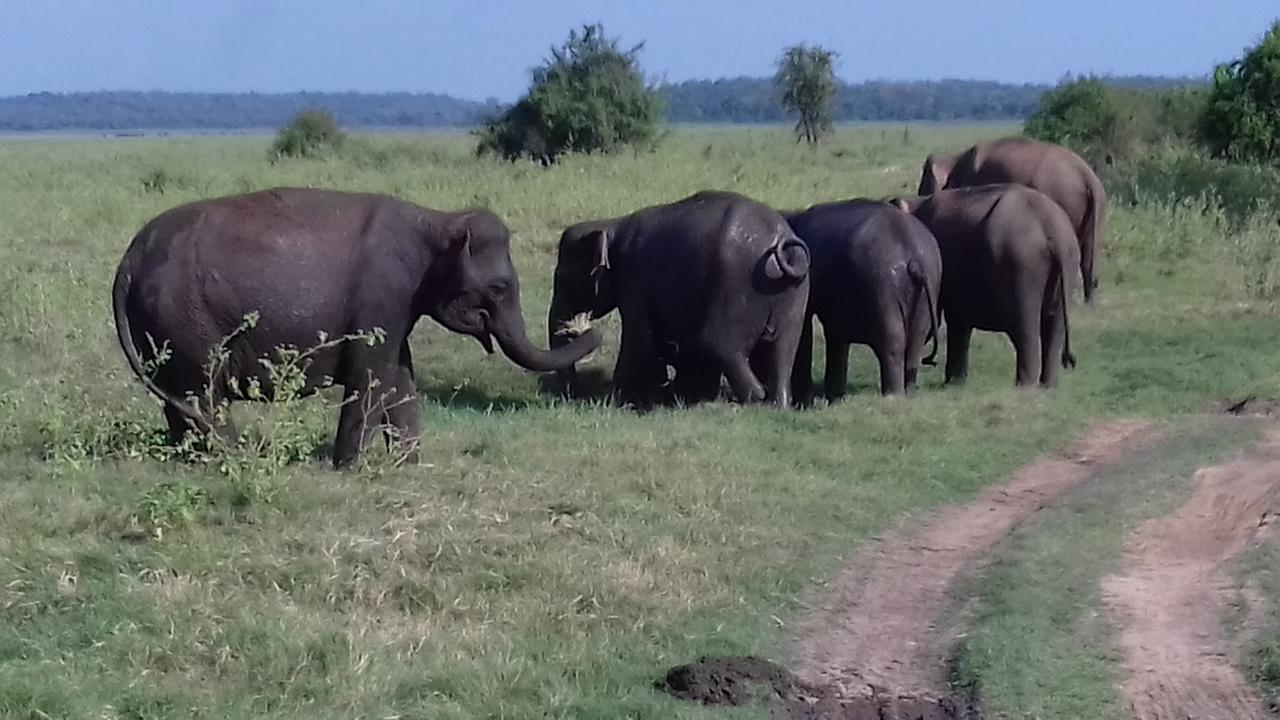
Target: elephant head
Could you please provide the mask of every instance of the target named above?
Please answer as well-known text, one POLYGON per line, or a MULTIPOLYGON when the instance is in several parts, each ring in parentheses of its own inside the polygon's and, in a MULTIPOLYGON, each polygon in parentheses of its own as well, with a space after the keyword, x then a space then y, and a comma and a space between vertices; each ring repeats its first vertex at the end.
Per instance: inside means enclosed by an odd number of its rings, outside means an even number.
POLYGON ((933 153, 927 156, 924 162, 917 195, 931 195, 945 188, 951 173, 959 156, 933 153))
MULTIPOLYGON (((565 325, 573 318, 584 313, 594 318, 602 317, 613 311, 617 305, 613 284, 609 248, 618 223, 617 219, 580 223, 565 230, 560 240, 554 277, 553 292, 548 318, 548 333, 550 346, 556 351, 572 342, 565 325)), ((557 374, 562 388, 568 389, 574 381, 574 369, 570 366, 557 374)))
POLYGON ((568 368, 596 349, 601 342, 598 332, 590 331, 573 341, 564 343, 549 351, 540 350, 532 345, 526 333, 520 298, 519 283, 509 252, 510 234, 498 217, 486 211, 469 211, 448 216, 443 232, 446 242, 435 286, 444 290, 436 293, 425 312, 453 332, 474 336, 488 352, 493 353, 492 339, 496 339, 504 354, 519 366, 532 371, 544 372, 568 368))

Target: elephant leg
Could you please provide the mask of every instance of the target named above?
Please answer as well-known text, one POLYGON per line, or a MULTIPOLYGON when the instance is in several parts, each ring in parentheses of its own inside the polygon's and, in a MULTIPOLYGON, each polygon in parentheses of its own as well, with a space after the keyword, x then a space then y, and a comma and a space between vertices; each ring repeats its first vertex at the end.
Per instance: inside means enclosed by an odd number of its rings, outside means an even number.
POLYGON ((417 465, 420 459, 419 450, 421 435, 420 409, 417 398, 415 377, 407 338, 401 347, 399 363, 394 373, 394 390, 388 389, 389 394, 386 400, 388 422, 384 432, 388 447, 395 449, 402 455, 404 464, 417 465))
POLYGON ((957 321, 953 318, 947 318, 947 338, 945 380, 946 384, 963 384, 967 378, 968 372, 970 347, 973 328, 957 321))
POLYGON ((656 344, 651 319, 646 312, 638 308, 624 315, 620 346, 614 372, 614 393, 616 401, 623 406, 630 405, 642 410, 650 408, 652 399, 650 389, 660 371, 664 371, 657 365, 656 344))
POLYGON ((802 333, 798 327, 789 332, 779 333, 773 341, 762 346, 766 359, 764 373, 757 376, 766 379, 766 401, 780 407, 789 408, 793 403, 791 382, 797 360, 797 351, 801 341, 802 333))
POLYGON ((1043 388, 1051 388, 1056 386, 1061 370, 1066 331, 1063 313, 1060 308, 1055 313, 1042 313, 1041 324, 1041 342, 1042 346, 1040 384, 1043 388))
POLYGON ((671 384, 671 399, 678 404, 689 405, 713 400, 718 396, 720 379, 719 370, 707 360, 692 353, 685 353, 674 364, 675 376, 671 384))
POLYGON ((1039 313, 1026 317, 1031 313, 1024 313, 1017 328, 1009 334, 1015 349, 1016 359, 1016 385, 1020 387, 1032 386, 1040 382, 1042 351, 1040 320, 1039 313))
POLYGON ((763 385, 752 371, 748 357, 741 353, 733 353, 720 356, 719 361, 723 373, 728 379, 737 401, 744 404, 762 401, 766 398, 766 392, 763 385))
POLYGON ((906 340, 903 369, 904 387, 904 392, 911 393, 916 389, 930 325, 927 306, 924 302, 920 302, 912 322, 905 328, 906 340))
POLYGON ((386 368, 371 369, 369 362, 354 362, 358 369, 352 371, 353 377, 344 384, 344 397, 340 412, 333 452, 333 463, 336 468, 342 468, 352 464, 369 444, 376 433, 392 423, 387 400, 398 392, 397 379, 404 381, 396 364, 386 368))
POLYGON ((813 331, 813 315, 807 315, 804 320, 792 372, 792 392, 795 402, 802 406, 811 406, 813 401, 812 359, 813 331))
POLYGON ((841 333, 824 325, 825 347, 824 393, 829 402, 834 403, 843 398, 847 392, 850 344, 847 338, 841 333))
POLYGON ((897 395, 905 392, 905 350, 903 338, 894 333, 891 333, 873 348, 879 364, 882 395, 897 395))

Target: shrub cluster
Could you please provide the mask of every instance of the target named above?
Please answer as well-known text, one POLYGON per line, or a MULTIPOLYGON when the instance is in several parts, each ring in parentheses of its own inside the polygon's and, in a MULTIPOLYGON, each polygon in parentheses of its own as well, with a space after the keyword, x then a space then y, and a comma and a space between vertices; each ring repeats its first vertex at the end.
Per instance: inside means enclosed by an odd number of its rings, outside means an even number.
POLYGON ((532 87, 516 104, 475 132, 478 137, 477 154, 493 153, 509 160, 530 158, 548 165, 567 152, 612 152, 626 145, 650 143, 656 139, 663 110, 663 100, 657 89, 646 83, 637 61, 642 44, 625 51, 619 49, 617 40, 606 37, 601 25, 587 25, 580 32, 572 31, 565 45, 551 50, 551 56, 543 66, 534 70, 532 87))
POLYGON ((346 135, 339 127, 334 117, 327 109, 316 108, 303 111, 279 131, 272 147, 272 154, 274 158, 289 157, 314 157, 340 148, 346 139, 346 135))

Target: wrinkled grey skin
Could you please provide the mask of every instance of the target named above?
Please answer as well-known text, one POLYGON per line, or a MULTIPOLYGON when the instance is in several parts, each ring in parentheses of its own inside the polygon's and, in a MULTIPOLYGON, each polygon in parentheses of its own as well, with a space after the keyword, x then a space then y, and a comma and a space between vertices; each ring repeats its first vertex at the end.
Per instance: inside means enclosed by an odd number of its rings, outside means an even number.
POLYGON ((1062 209, 1041 192, 1019 185, 1006 184, 947 190, 929 196, 894 201, 920 219, 937 238, 943 262, 941 305, 947 328, 946 382, 962 382, 967 375, 970 340, 973 329, 1002 332, 1010 338, 1016 351, 1016 382, 1020 387, 1037 383, 1044 387, 1056 386, 1059 369, 1076 363, 1070 349, 1068 307, 1072 295, 1078 251, 1072 224, 1062 209))
POLYGON ((345 389, 333 453, 336 467, 352 463, 378 430, 407 444, 409 460, 415 462, 420 423, 408 337, 419 317, 427 314, 450 330, 475 337, 491 353, 493 337, 511 360, 530 370, 547 371, 568 367, 599 346, 599 334, 593 333, 550 353, 533 347, 525 334, 517 277, 509 256, 509 232, 499 218, 488 211, 436 212, 387 196, 282 188, 174 207, 149 222, 136 235, 120 263, 113 288, 113 303, 120 344, 134 372, 163 403, 171 439, 178 442, 188 429, 234 438, 234 428, 216 422, 211 413, 223 400, 243 399, 251 380, 259 382, 265 399, 276 393, 261 359, 278 359, 277 349, 285 345, 305 350, 319 345, 322 334, 331 340, 380 328, 385 334, 385 343, 341 342, 310 355, 305 366, 305 394, 331 380, 345 389), (208 381, 211 355, 225 339, 226 356, 208 381), (147 371, 161 346, 170 354, 153 374, 147 371), (237 331, 248 313, 260 313, 255 326, 237 331), (190 394, 200 399, 194 408, 186 399, 190 394))
POLYGON ((825 395, 835 401, 846 393, 850 342, 869 345, 878 358, 882 395, 903 393, 915 387, 926 341, 931 337, 936 341, 942 263, 937 243, 922 222, 893 204, 865 199, 815 205, 804 211, 786 214, 789 223, 810 249, 812 260, 810 300, 793 376, 793 392, 798 402, 808 404, 812 397, 812 317, 821 321, 826 342, 825 395))
POLYGON ((1101 249, 1103 222, 1108 199, 1101 181, 1085 161, 1067 148, 1022 137, 1009 137, 980 143, 959 155, 932 154, 924 162, 918 194, 929 195, 940 189, 951 189, 989 184, 1016 183, 1036 189, 1048 196, 1066 211, 1078 240, 1078 253, 1085 300, 1091 303, 1097 284, 1096 267, 1101 249))
POLYGON ((808 294, 809 251, 775 210, 731 192, 701 192, 683 200, 642 210, 623 218, 577 225, 564 232, 559 249, 549 323, 553 344, 565 341, 557 332, 572 316, 588 311, 598 318, 617 308, 622 318, 622 338, 614 374, 615 395, 620 402, 643 408, 654 404, 668 363, 676 368, 675 390, 678 398, 689 403, 716 398, 723 374, 740 402, 770 401, 779 405, 790 405, 790 379, 808 294))

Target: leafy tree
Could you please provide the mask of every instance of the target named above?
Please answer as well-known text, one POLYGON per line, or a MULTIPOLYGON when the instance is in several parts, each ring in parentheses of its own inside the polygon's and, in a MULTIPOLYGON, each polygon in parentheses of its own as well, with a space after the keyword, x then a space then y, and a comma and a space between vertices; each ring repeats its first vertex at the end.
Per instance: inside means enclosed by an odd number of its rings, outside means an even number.
POLYGON ((818 46, 809 47, 802 44, 787 48, 778 62, 774 80, 784 106, 789 112, 797 116, 796 128, 797 142, 804 140, 811 146, 816 146, 822 137, 830 131, 833 125, 832 102, 838 87, 834 72, 834 62, 837 54, 818 46))
POLYGON ((1252 161, 1259 162, 1280 160, 1280 21, 1276 21, 1256 47, 1249 49, 1241 60, 1219 66, 1215 69, 1213 83, 1200 125, 1201 137, 1214 155, 1236 161, 1252 161))
POLYGON ((1061 85, 1044 93, 1037 108, 1024 124, 1024 132, 1030 137, 1079 149, 1114 145, 1115 136, 1121 121, 1121 114, 1115 99, 1101 80, 1094 78, 1082 78, 1061 85))
POLYGON ((646 83, 637 59, 643 43, 625 51, 619 49, 617 39, 606 37, 602 25, 584 25, 581 32, 573 30, 563 47, 554 48, 543 66, 533 70, 531 90, 513 106, 477 131, 479 154, 494 153, 510 160, 527 157, 549 164, 565 153, 575 152, 614 151, 626 145, 655 142, 663 111, 663 100, 657 89, 646 83))
POLYGON ((338 126, 333 116, 328 110, 321 108, 303 110, 290 122, 279 131, 272 147, 273 157, 305 157, 318 155, 327 150, 339 148, 345 140, 346 135, 338 126))

